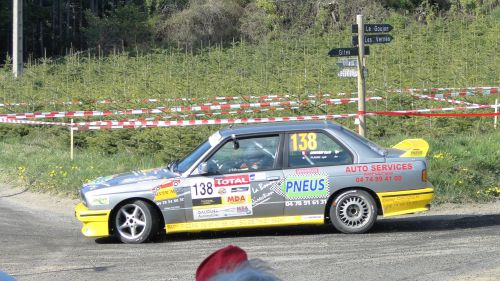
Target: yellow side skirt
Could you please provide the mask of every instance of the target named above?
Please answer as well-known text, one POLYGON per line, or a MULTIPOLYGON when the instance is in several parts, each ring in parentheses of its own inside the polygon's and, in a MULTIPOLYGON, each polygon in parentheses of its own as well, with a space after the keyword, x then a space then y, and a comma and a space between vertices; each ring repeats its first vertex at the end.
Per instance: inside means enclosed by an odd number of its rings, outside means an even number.
POLYGON ((75 206, 75 215, 83 224, 81 231, 87 237, 105 237, 109 236, 109 230, 108 225, 109 215, 111 210, 102 210, 94 211, 90 210, 81 203, 80 203, 75 206))
POLYGON ((207 230, 222 230, 240 228, 249 228, 256 227, 277 226, 292 225, 315 224, 324 224, 324 214, 319 215, 289 216, 254 218, 235 219, 223 220, 197 221, 191 222, 170 224, 166 224, 165 228, 167 233, 184 232, 195 232, 207 230))
POLYGON ((425 188, 423 189, 402 191, 377 193, 381 203, 384 217, 428 211, 429 209, 429 204, 433 197, 434 192, 433 188, 425 188))

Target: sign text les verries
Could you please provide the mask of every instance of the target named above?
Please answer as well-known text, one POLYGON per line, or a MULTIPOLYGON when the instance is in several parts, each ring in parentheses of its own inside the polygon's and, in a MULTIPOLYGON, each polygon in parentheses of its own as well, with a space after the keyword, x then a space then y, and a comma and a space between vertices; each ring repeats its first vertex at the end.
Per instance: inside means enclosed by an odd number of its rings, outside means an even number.
MULTIPOLYGON (((367 44, 376 44, 387 43, 391 42, 394 38, 390 35, 386 34, 381 34, 379 35, 365 35, 364 38, 364 43, 367 44)), ((357 35, 353 35, 352 38, 352 44, 355 46, 359 45, 358 44, 358 37, 357 35)))
MULTIPOLYGON (((367 33, 383 33, 392 31, 393 27, 389 24, 364 24, 364 32, 367 33)), ((353 24, 352 27, 352 33, 357 33, 358 31, 358 26, 357 24, 353 24)))

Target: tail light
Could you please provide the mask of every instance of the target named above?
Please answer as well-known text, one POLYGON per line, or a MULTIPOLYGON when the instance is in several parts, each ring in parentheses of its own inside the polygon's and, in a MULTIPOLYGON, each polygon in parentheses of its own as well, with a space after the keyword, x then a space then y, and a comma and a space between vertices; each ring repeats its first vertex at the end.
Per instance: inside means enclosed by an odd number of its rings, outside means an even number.
POLYGON ((428 176, 427 171, 428 170, 424 169, 423 168, 421 176, 422 182, 427 182, 428 180, 428 176))

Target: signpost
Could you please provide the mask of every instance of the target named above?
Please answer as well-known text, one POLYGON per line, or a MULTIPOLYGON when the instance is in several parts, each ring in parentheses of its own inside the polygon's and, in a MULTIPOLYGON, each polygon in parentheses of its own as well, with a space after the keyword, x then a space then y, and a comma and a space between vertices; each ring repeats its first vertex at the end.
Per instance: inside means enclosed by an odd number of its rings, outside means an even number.
POLYGON ((356 24, 352 24, 352 33, 358 33, 352 36, 352 43, 356 48, 335 48, 330 50, 328 54, 331 57, 342 57, 357 56, 357 59, 340 59, 336 61, 341 70, 337 74, 338 77, 345 78, 352 78, 357 77, 358 87, 358 127, 360 135, 365 136, 366 134, 366 125, 365 121, 366 107, 365 101, 366 91, 365 87, 366 83, 367 70, 365 66, 365 55, 370 55, 370 48, 364 44, 383 44, 391 42, 394 38, 388 34, 365 35, 364 33, 386 33, 392 31, 393 27, 391 25, 382 23, 380 24, 364 24, 362 15, 357 15, 356 24))
MULTIPOLYGON (((334 57, 354 56, 357 56, 359 53, 359 49, 357 48, 337 48, 330 50, 329 55, 329 56, 334 57)), ((369 55, 369 48, 368 45, 365 49, 365 54, 369 55)))
POLYGON ((356 67, 358 66, 358 62, 357 59, 345 58, 341 58, 343 59, 337 59, 337 60, 336 64, 340 67, 356 67))
MULTIPOLYGON (((364 24, 364 32, 367 33, 384 33, 389 32, 393 30, 393 27, 389 24, 364 24)), ((352 33, 358 33, 358 24, 353 24, 352 27, 352 33)))
MULTIPOLYGON (((338 77, 343 78, 357 78, 358 76, 358 72, 357 68, 351 67, 348 68, 342 68, 337 74, 338 77)), ((367 77, 368 73, 367 69, 365 67, 364 72, 364 76, 367 77)))
MULTIPOLYGON (((364 38, 364 44, 380 44, 389 43, 394 39, 391 35, 385 34, 381 34, 379 35, 365 35, 364 38)), ((357 46, 358 45, 358 41, 359 39, 357 35, 353 35, 355 36, 352 36, 352 42, 353 46, 357 46)))

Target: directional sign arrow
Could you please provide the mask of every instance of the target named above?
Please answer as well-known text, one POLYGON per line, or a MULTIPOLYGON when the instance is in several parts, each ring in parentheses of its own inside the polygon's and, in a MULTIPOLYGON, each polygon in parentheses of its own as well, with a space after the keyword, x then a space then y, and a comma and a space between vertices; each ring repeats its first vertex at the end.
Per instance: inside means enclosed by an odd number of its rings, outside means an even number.
POLYGON ((357 67, 358 65, 358 59, 356 58, 340 58, 339 60, 338 58, 336 64, 340 67, 357 67))
MULTIPOLYGON (((365 35, 364 38, 364 43, 367 44, 380 44, 387 43, 391 42, 394 38, 390 35, 386 34, 382 34, 378 35, 379 34, 375 35, 365 35)), ((353 35, 352 38, 352 44, 355 46, 359 45, 358 44, 358 37, 357 35, 353 35)))
MULTIPOLYGON (((367 33, 383 33, 392 31, 393 27, 389 24, 365 24, 364 27, 364 32, 367 33)), ((358 26, 357 24, 353 24, 352 27, 352 33, 358 33, 358 26)))
MULTIPOLYGON (((337 48, 330 50, 328 54, 331 57, 337 57, 352 56, 356 56, 359 54, 358 49, 359 48, 337 48)), ((370 54, 368 46, 365 46, 365 55, 369 55, 370 54)))

